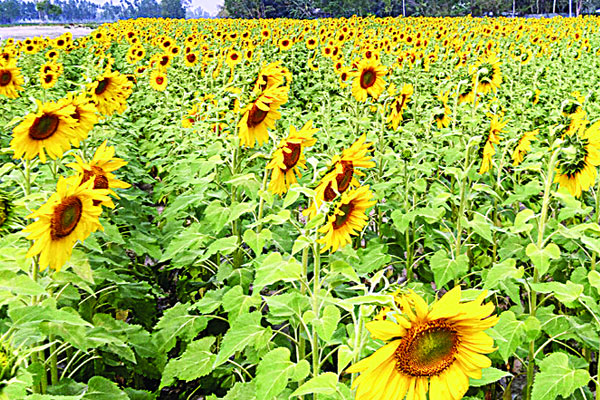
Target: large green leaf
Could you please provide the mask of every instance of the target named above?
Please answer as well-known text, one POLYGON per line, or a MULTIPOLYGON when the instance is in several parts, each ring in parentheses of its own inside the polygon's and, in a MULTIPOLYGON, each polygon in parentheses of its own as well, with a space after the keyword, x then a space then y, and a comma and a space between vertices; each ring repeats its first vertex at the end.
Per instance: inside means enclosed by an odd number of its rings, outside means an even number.
POLYGON ((552 353, 545 358, 540 364, 540 371, 536 374, 533 386, 532 398, 536 400, 556 400, 559 396, 568 397, 577 389, 585 385, 589 382, 590 378, 589 372, 584 369, 575 369, 570 365, 568 356, 563 353, 552 353))
POLYGON ((255 343, 268 329, 262 327, 260 322, 262 317, 261 312, 253 312, 251 313, 242 315, 233 322, 230 328, 225 335, 222 342, 220 350, 215 360, 214 367, 221 365, 230 357, 236 353, 255 343))
POLYGON ((164 369, 159 389, 172 384, 177 379, 185 381, 190 381, 203 376, 211 372, 216 357, 217 356, 209 351, 215 340, 215 337, 206 337, 201 339, 191 342, 184 353, 179 358, 169 360, 164 369))

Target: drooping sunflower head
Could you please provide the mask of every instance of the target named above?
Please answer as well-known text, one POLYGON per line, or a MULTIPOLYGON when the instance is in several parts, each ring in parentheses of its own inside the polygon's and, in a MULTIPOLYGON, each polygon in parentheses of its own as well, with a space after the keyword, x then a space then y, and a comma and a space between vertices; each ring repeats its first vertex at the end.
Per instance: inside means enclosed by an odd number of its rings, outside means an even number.
POLYGON ((288 86, 291 84, 292 76, 289 70, 285 67, 281 65, 281 61, 275 61, 263 67, 259 73, 254 86, 254 92, 262 92, 274 86, 288 86))
POLYGON ((312 127, 312 120, 306 123, 298 132, 294 126, 290 126, 290 133, 287 138, 283 139, 273 154, 270 161, 265 168, 272 170, 271 177, 268 188, 273 194, 281 194, 286 192, 292 184, 297 182, 296 174, 301 177, 300 169, 306 169, 306 160, 303 153, 303 149, 314 145, 317 139, 312 136, 319 130, 312 127))
POLYGON ((487 94, 491 91, 496 91, 500 86, 502 82, 502 76, 500 68, 500 60, 493 54, 490 55, 477 63, 472 70, 473 74, 473 86, 477 88, 477 93, 487 94))
POLYGON ((557 174, 554 182, 558 182, 560 187, 564 187, 568 189, 571 194, 576 197, 581 196, 582 192, 588 190, 595 182, 597 173, 596 166, 600 165, 600 122, 597 122, 585 130, 582 129, 575 133, 564 136, 558 156, 557 167, 557 174))
POLYGON ((257 143, 261 145, 268 141, 268 129, 272 129, 275 125, 275 121, 282 115, 276 110, 288 100, 288 94, 289 88, 284 86, 274 86, 267 89, 254 101, 241 110, 242 116, 238 125, 241 146, 253 147, 257 143))
POLYGON ((411 97, 414 92, 413 85, 409 83, 402 86, 400 93, 394 100, 391 104, 390 110, 390 114, 388 115, 387 122, 390 123, 395 131, 398 127, 399 123, 403 120, 403 112, 408 106, 411 97))
POLYGON ((354 77, 352 92, 357 101, 364 102, 369 95, 376 100, 385 88, 385 81, 383 78, 386 74, 386 68, 374 59, 363 59, 358 63, 356 71, 354 71, 350 74, 354 77))
POLYGON ((0 95, 2 95, 12 99, 20 97, 18 92, 23 90, 22 86, 24 83, 23 77, 14 60, 10 60, 9 62, 4 63, 0 63, 0 95))
POLYGON ((70 257, 73 247, 77 241, 84 241, 92 232, 103 228, 99 222, 99 217, 102 211, 101 207, 94 205, 95 201, 103 202, 109 201, 107 189, 93 189, 93 184, 91 180, 81 185, 73 184, 70 180, 60 177, 56 192, 50 197, 46 203, 27 217, 36 220, 23 230, 29 234, 27 238, 34 241, 26 256, 31 257, 39 254, 40 269, 44 269, 48 266, 53 269, 59 270, 70 257))
POLYGON ((367 185, 359 188, 344 192, 332 211, 328 216, 325 224, 318 231, 324 235, 317 242, 323 244, 321 252, 329 251, 334 252, 343 247, 351 242, 351 237, 358 235, 361 230, 367 225, 368 217, 365 213, 367 209, 377 203, 373 199, 373 194, 367 185))
POLYGON ((519 140, 512 154, 513 164, 515 166, 517 166, 523 161, 525 154, 531 150, 531 142, 537 139, 536 137, 539 133, 539 129, 524 133, 519 140))
POLYGON ((75 130, 77 122, 72 116, 75 112, 74 106, 66 99, 62 99, 57 102, 38 103, 38 112, 28 114, 21 123, 13 129, 13 138, 10 143, 15 158, 31 159, 38 155, 42 163, 46 163, 46 153, 53 159, 60 158, 71 146, 76 140, 77 136, 75 130))
POLYGON ((17 221, 16 215, 14 211, 14 204, 15 196, 8 192, 0 189, 0 238, 12 230, 14 226, 17 221))
POLYGON ((420 296, 413 292, 397 297, 401 313, 387 312, 386 318, 367 322, 367 328, 371 333, 373 339, 389 342, 373 354, 348 368, 347 372, 355 373, 360 371, 360 377, 355 380, 354 386, 358 386, 356 400, 363 400, 371 398, 369 393, 378 388, 382 398, 403 398, 407 394, 413 398, 423 398, 437 399, 460 400, 469 388, 469 378, 481 378, 481 370, 490 366, 492 362, 484 355, 494 351, 493 340, 484 331, 497 323, 498 318, 492 315, 494 308, 493 304, 482 304, 486 296, 485 291, 474 301, 465 303, 461 302, 461 290, 458 286, 448 292, 439 300, 430 306, 420 296))

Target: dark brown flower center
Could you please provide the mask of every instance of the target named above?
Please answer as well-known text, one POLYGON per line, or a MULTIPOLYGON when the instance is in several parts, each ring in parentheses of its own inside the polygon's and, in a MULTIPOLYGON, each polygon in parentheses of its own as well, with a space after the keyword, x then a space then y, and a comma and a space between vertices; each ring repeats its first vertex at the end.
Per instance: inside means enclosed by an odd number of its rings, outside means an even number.
POLYGON ((339 210, 344 214, 342 215, 336 215, 335 220, 332 225, 333 225, 334 229, 337 229, 345 225, 349 218, 354 208, 354 204, 351 202, 352 203, 345 204, 339 207, 339 210))
POLYGON ((255 103, 249 113, 247 123, 248 127, 252 128, 257 126, 263 122, 267 116, 268 115, 268 111, 264 111, 258 108, 255 103))
POLYGON ((5 71, 0 71, 0 86, 3 87, 9 85, 12 80, 12 75, 10 71, 4 70, 5 71))
POLYGON ((60 121, 58 116, 51 114, 44 114, 44 115, 35 119, 32 125, 29 130, 29 137, 34 140, 43 140, 47 139, 53 135, 57 131, 60 121))
POLYGON ((156 82, 158 85, 162 85, 164 81, 164 78, 159 76, 159 77, 156 78, 156 82))
POLYGON ((2 226, 8 218, 8 205, 5 200, 4 200, 0 198, 0 229, 2 226))
POLYGON ((396 369, 410 376, 421 377, 426 377, 438 375, 452 365, 455 360, 460 342, 460 338, 456 329, 444 320, 434 320, 413 327, 407 331, 402 340, 395 353, 396 363, 396 369))
POLYGON ((186 57, 188 62, 193 63, 196 59, 196 58, 195 54, 188 54, 186 57))
POLYGON ((360 84, 363 89, 367 89, 373 86, 374 85, 377 78, 377 76, 374 70, 370 69, 366 69, 362 71, 360 78, 360 84))
POLYGON ((53 75, 51 74, 46 74, 44 77, 44 82, 47 84, 51 83, 53 80, 53 75))
POLYGON ((63 200, 59 205, 55 207, 51 222, 51 238, 54 240, 58 240, 71 234, 75 229, 81 218, 83 205, 80 199, 74 195, 63 200))
MULTIPOLYGON (((346 191, 349 187, 353 177, 353 165, 351 161, 342 161, 343 171, 336 176, 336 180, 338 188, 338 191, 340 194, 346 191)), ((331 183, 329 183, 324 192, 324 200, 329 202, 335 199, 337 195, 333 189, 331 183)))
POLYGON ((301 144, 297 143, 288 143, 286 147, 291 151, 289 152, 283 152, 284 157, 283 161, 285 165, 287 170, 289 170, 296 166, 300 158, 302 148, 301 144))
POLYGON ((108 87, 110 82, 110 78, 105 78, 100 81, 99 81, 95 90, 95 94, 98 95, 100 95, 106 91, 108 87))

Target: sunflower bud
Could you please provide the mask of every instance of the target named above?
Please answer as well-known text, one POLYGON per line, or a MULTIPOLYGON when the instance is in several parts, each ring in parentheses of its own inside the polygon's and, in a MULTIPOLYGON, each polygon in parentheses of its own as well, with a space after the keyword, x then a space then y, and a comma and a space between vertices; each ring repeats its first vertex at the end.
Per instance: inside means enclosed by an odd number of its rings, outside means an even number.
POLYGON ((401 153, 401 159, 405 161, 410 161, 412 157, 412 153, 410 149, 406 148, 407 149, 403 149, 401 153))

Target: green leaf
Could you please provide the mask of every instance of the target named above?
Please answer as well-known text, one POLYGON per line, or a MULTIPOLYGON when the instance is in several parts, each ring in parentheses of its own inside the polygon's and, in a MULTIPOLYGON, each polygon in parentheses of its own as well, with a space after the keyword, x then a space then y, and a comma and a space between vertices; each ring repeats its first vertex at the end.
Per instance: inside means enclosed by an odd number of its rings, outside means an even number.
POLYGON ((552 353, 545 358, 540 364, 540 371, 536 374, 533 386, 532 398, 538 400, 556 400, 559 396, 568 397, 577 389, 587 384, 591 377, 586 369, 575 369, 569 365, 569 359, 567 355, 563 353, 552 353))
POLYGON ((492 222, 482 215, 478 213, 474 213, 472 222, 470 220, 468 224, 473 230, 473 231, 486 240, 490 243, 494 242, 493 241, 491 230, 492 222))
POLYGON ((431 257, 430 266, 434 275, 434 279, 437 287, 441 288, 447 283, 467 273, 468 269, 468 257, 466 254, 462 254, 456 259, 449 259, 446 250, 439 250, 431 257))
POLYGON ((5 290, 10 291, 18 295, 38 296, 42 295, 46 295, 46 292, 40 284, 34 281, 27 275, 23 274, 19 274, 8 280, 2 280, 0 283, 0 290, 5 290))
POLYGON ((206 375, 211 372, 216 356, 209 351, 215 340, 215 337, 206 337, 195 341, 191 342, 183 354, 178 359, 170 359, 163 372, 159 390, 166 386, 170 385, 177 379, 185 381, 190 381, 206 375))
POLYGON ((265 355, 258 364, 256 378, 255 377, 256 387, 256 395, 259 399, 270 400, 276 397, 286 389, 289 380, 295 369, 295 364, 290 361, 290 351, 284 347, 278 347, 265 355))
POLYGON ((256 276, 254 284, 259 289, 280 281, 294 281, 301 278, 302 270, 302 265, 293 258, 284 261, 280 253, 272 253, 259 263, 260 263, 256 271, 256 276))
POLYGON ((116 384, 105 378, 100 376, 93 376, 88 382, 88 388, 85 394, 82 398, 82 400, 129 400, 129 397, 124 392, 120 390, 116 384))
POLYGON ((518 320, 512 311, 504 311, 500 316, 498 322, 489 332, 494 339, 499 348, 498 352, 502 357, 504 361, 508 361, 508 358, 514 354, 518 346, 522 344, 525 338, 525 323, 518 320))
POLYGON ((531 260, 538 270, 539 275, 542 276, 548 271, 550 263, 549 259, 559 259, 561 254, 559 247, 555 243, 550 243, 543 249, 539 249, 536 244, 530 243, 526 249, 526 254, 531 260))
POLYGON ((221 400, 255 400, 256 398, 255 392, 256 392, 255 386, 255 382, 237 382, 227 393, 225 397, 221 400))
POLYGON ((502 378, 508 376, 514 376, 508 372, 492 367, 482 369, 482 377, 479 379, 470 379, 470 386, 479 387, 487 385, 496 382, 502 378))
POLYGON ((265 243, 272 239, 272 235, 271 231, 267 229, 262 229, 259 234, 254 231, 249 229, 244 232, 243 237, 244 241, 254 252, 257 256, 261 254, 265 243))
POLYGON ((490 269, 484 282, 484 289, 494 289, 497 287, 498 283, 507 279, 521 279, 524 273, 524 269, 522 268, 516 269, 516 259, 509 259, 497 264, 493 265, 491 269, 490 269))
POLYGON ((313 393, 324 394, 329 395, 335 393, 337 385, 338 378, 336 374, 332 372, 326 372, 315 377, 306 382, 297 389, 290 395, 290 399, 294 397, 300 396, 313 393))
POLYGON ((229 313, 229 320, 232 322, 241 315, 248 312, 251 307, 261 305, 261 300, 259 291, 255 290, 252 296, 244 295, 242 287, 238 285, 229 290, 223 297, 223 301, 222 302, 224 310, 229 313))
POLYGON ((513 225, 510 229, 511 233, 515 233, 530 232, 533 228, 532 224, 526 223, 531 219, 535 217, 534 212, 530 209, 524 209, 517 214, 513 225))
POLYGON ((531 288, 539 293, 553 293, 555 298, 568 307, 573 308, 575 307, 578 299, 582 294, 584 289, 583 285, 576 284, 568 280, 566 284, 558 282, 530 283, 531 288))
POLYGON ((327 305, 324 309, 322 317, 317 320, 312 322, 316 329, 319 337, 326 342, 330 341, 341 317, 341 313, 337 307, 333 305, 327 305))
POLYGON ((600 293, 600 274, 597 270, 593 270, 589 272, 587 277, 590 284, 592 286, 600 293))
POLYGON ((214 368, 222 364, 235 353, 244 349, 249 345, 255 343, 258 338, 265 333, 266 329, 262 327, 260 323, 262 316, 261 312, 253 312, 248 314, 244 314, 234 321, 229 329, 223 338, 220 350, 215 361, 214 368))

